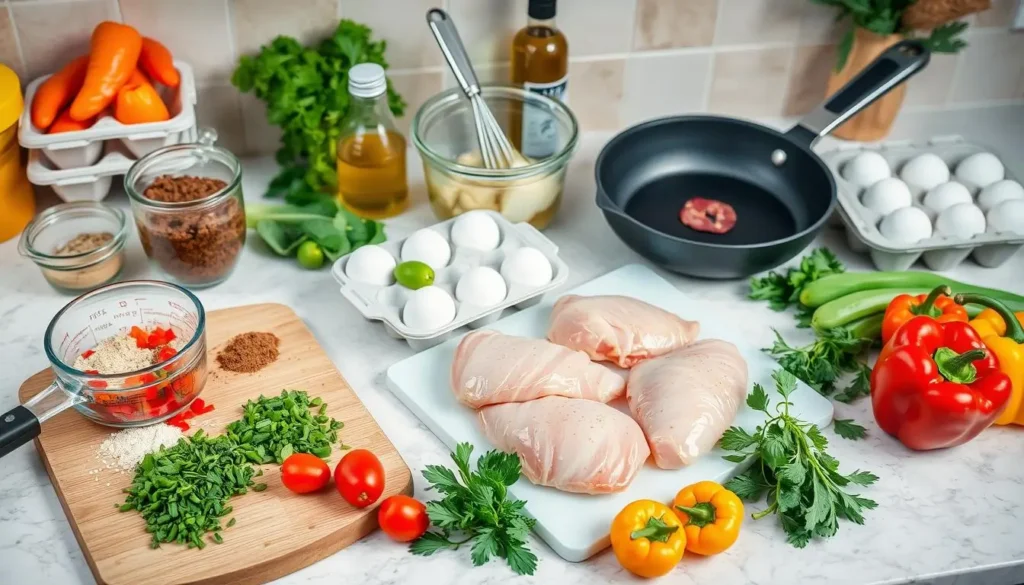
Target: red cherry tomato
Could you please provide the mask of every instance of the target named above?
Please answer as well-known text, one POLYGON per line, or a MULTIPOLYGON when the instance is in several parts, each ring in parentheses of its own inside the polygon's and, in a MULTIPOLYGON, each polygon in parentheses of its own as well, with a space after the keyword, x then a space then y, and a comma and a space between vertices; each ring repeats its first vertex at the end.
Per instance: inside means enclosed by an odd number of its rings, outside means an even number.
POLYGON ((342 497, 353 506, 360 508, 368 506, 377 501, 383 493, 385 476, 383 466, 377 457, 369 451, 364 449, 357 449, 348 453, 342 458, 334 472, 335 484, 342 497))
POLYGON ((403 495, 395 495, 384 500, 378 510, 378 521, 381 528, 390 538, 399 542, 409 542, 418 538, 424 534, 429 526, 429 520, 424 504, 413 498, 403 495))
POLYGON ((281 477, 284 484, 289 490, 300 494, 313 492, 321 489, 329 483, 331 474, 329 466, 321 459, 313 455, 305 453, 294 453, 284 460, 281 469, 281 477))

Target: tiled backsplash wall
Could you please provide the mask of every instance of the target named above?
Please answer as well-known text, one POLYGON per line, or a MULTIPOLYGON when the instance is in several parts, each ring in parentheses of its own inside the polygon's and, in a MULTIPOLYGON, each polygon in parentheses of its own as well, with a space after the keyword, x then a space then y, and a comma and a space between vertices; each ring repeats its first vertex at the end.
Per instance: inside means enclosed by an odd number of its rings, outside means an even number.
MULTIPOLYGON (((426 9, 441 4, 453 15, 483 80, 506 81, 510 35, 525 23, 527 0, 0 0, 0 62, 13 66, 27 80, 50 71, 74 55, 85 52, 93 25, 105 19, 121 20, 166 43, 176 56, 192 64, 198 77, 200 122, 217 127, 227 148, 251 154, 274 151, 278 133, 266 123, 260 102, 235 90, 228 81, 239 55, 251 53, 280 33, 309 41, 331 32, 340 16, 363 22, 388 41, 389 76, 411 106, 401 124, 406 128, 414 110, 429 96, 453 83, 423 19, 426 9)), ((570 40, 570 103, 586 129, 613 129, 651 117, 675 113, 705 111, 751 117, 779 117, 803 114, 821 99, 840 33, 833 22, 833 11, 804 0, 560 0, 557 21, 570 40)), ((993 9, 970 18, 969 47, 958 56, 936 55, 927 69, 912 81, 905 108, 941 108, 1024 100, 1024 32, 1009 30, 1017 0, 993 0, 993 9)))

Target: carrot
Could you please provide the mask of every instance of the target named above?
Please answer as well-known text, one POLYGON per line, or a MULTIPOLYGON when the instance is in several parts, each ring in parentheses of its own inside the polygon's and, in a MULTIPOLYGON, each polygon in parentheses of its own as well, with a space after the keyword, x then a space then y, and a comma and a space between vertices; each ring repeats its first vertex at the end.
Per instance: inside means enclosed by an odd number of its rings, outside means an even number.
POLYGON ((177 88, 180 83, 180 76, 173 63, 172 55, 165 45, 151 38, 143 37, 142 42, 142 47, 139 59, 139 67, 152 79, 168 87, 177 88))
POLYGON ((49 128, 63 108, 74 99, 82 86, 86 73, 88 62, 88 56, 81 56, 68 63, 59 71, 52 75, 41 84, 34 95, 31 107, 31 117, 33 125, 42 130, 49 128))
POLYGON ((49 128, 48 133, 52 134, 85 130, 91 127, 96 122, 96 117, 85 121, 78 121, 71 118, 68 110, 63 110, 49 128))
POLYGON ((114 100, 119 89, 125 83, 135 70, 142 44, 141 36, 134 28, 116 22, 106 21, 97 25, 92 34, 88 68, 82 88, 71 105, 70 114, 73 119, 81 121, 96 116, 114 100))
POLYGON ((169 119, 169 112, 156 90, 143 73, 136 70, 125 84, 119 90, 115 101, 114 116, 120 122, 126 124, 134 124, 163 121, 169 119))

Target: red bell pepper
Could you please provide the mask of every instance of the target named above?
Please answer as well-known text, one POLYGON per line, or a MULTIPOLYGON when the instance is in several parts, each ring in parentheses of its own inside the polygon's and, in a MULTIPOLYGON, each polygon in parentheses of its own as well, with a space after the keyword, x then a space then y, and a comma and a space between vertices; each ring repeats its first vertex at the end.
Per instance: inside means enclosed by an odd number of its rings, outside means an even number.
POLYGON ((871 398, 875 418, 881 428, 911 449, 926 450, 956 446, 971 440, 994 422, 1010 398, 1012 385, 1009 376, 998 371, 998 361, 994 354, 986 349, 980 337, 970 326, 962 322, 940 323, 928 316, 916 316, 899 328, 882 353, 871 374, 871 398))

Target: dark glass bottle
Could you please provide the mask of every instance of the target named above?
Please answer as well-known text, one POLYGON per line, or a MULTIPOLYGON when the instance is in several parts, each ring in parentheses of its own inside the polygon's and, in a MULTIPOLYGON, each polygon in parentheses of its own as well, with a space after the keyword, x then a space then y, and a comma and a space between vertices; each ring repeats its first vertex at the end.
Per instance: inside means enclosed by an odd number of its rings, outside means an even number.
MULTIPOLYGON (((527 90, 563 101, 567 100, 568 80, 568 43, 566 37, 555 25, 556 0, 529 0, 527 26, 518 31, 513 40, 511 71, 512 83, 527 90)), ((543 158, 554 153, 558 146, 557 127, 553 124, 549 114, 531 109, 513 108, 510 123, 510 137, 517 148, 526 156, 534 159, 543 158)))

